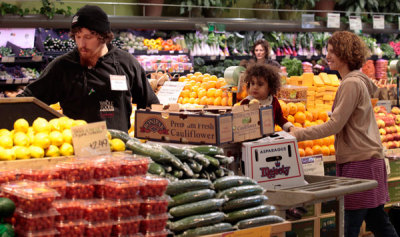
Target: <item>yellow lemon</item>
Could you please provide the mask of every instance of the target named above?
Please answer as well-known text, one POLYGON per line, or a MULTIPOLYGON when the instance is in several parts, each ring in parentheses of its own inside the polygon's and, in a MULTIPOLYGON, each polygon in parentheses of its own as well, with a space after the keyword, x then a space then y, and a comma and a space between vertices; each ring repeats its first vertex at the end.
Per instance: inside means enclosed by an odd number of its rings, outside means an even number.
POLYGON ((28 135, 23 132, 16 132, 14 135, 13 141, 15 146, 29 146, 30 144, 30 140, 28 135))
POLYGON ((27 136, 28 136, 30 143, 32 143, 34 139, 35 135, 34 131, 32 130, 28 130, 27 136))
POLYGON ((70 129, 66 129, 62 131, 62 134, 64 143, 67 143, 72 144, 72 133, 70 129))
POLYGON ((9 149, 13 147, 13 140, 11 135, 4 135, 0 136, 0 146, 4 148, 9 149))
POLYGON ((16 157, 16 159, 30 159, 31 155, 30 157, 30 151, 28 147, 22 146, 14 146, 13 149, 15 153, 16 157))
POLYGON ((84 120, 74 120, 73 123, 72 127, 73 126, 76 126, 85 125, 88 123, 84 120))
POLYGON ((58 147, 54 145, 50 145, 47 149, 45 155, 47 157, 55 157, 60 156, 60 151, 58 147))
POLYGON ((13 149, 4 149, 0 154, 0 160, 15 160, 16 158, 16 157, 15 153, 13 149))
POLYGON ((0 136, 7 135, 7 136, 11 135, 11 132, 7 129, 0 129, 0 136))
POLYGON ((50 140, 52 145, 58 146, 57 147, 62 145, 63 143, 64 142, 62 133, 58 131, 52 131, 49 135, 50 140))
POLYGON ((33 122, 32 126, 35 133, 41 133, 39 132, 48 133, 51 131, 51 127, 48 121, 45 119, 41 117, 39 117, 33 122))
POLYGON ((44 156, 44 149, 40 147, 33 145, 28 148, 31 156, 33 158, 43 158, 44 156))
POLYGON ((74 120, 64 116, 65 117, 60 117, 59 119, 59 123, 62 130, 66 129, 70 129, 72 127, 73 123, 74 120))
POLYGON ((56 119, 51 119, 49 122, 51 129, 51 131, 62 131, 60 123, 58 118, 54 118, 56 119))
POLYGON ((26 133, 28 131, 29 125, 28 121, 22 118, 19 119, 14 122, 14 128, 15 132, 22 132, 26 133))
POLYGON ((62 144, 62 145, 59 150, 60 150, 60 154, 63 156, 70 156, 74 154, 74 150, 71 144, 67 143, 66 143, 62 144))
POLYGON ((107 132, 107 137, 110 142, 112 139, 111 133, 108 131, 107 132))
POLYGON ((125 151, 125 144, 121 139, 115 138, 111 140, 111 150, 114 151, 125 151))
POLYGON ((47 133, 46 133, 41 132, 36 134, 32 143, 34 145, 42 148, 45 149, 49 147, 51 143, 49 136, 47 133))

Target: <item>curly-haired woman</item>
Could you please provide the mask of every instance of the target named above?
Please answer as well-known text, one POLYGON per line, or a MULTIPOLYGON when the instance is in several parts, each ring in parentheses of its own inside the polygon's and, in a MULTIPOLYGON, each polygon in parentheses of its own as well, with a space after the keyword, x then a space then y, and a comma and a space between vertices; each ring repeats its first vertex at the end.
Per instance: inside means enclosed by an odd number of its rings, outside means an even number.
POLYGON ((253 58, 248 61, 247 60, 243 60, 240 65, 246 67, 249 65, 256 63, 262 63, 272 65, 277 67, 280 68, 280 64, 276 61, 270 59, 269 56, 270 48, 269 44, 266 40, 262 39, 255 41, 251 52, 252 52, 253 58))
POLYGON ((337 91, 332 110, 331 119, 323 124, 305 128, 295 128, 292 132, 298 141, 318 139, 335 134, 335 143, 337 176, 376 180, 379 185, 374 189, 345 196, 345 237, 358 237, 363 219, 375 236, 397 237, 396 232, 387 215, 384 211, 384 205, 388 200, 387 174, 384 160, 383 149, 371 102, 371 96, 377 88, 371 80, 359 70, 365 62, 368 55, 367 47, 360 37, 350 32, 340 31, 334 33, 328 41, 328 49, 327 60, 331 69, 339 71, 342 81, 337 91))

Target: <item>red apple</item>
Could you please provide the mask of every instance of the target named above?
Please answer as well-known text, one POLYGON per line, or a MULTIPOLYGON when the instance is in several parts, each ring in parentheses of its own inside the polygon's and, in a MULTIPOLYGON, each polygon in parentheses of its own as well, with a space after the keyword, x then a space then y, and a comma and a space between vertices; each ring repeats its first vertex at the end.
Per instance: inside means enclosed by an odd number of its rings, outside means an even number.
POLYGON ((381 141, 382 143, 387 141, 386 135, 380 135, 381 139, 381 141))
POLYGON ((379 119, 377 120, 378 128, 384 128, 386 126, 385 122, 381 119, 379 119))
POLYGON ((384 128, 380 128, 379 131, 381 135, 385 135, 386 134, 386 130, 384 128))
POLYGON ((393 141, 394 139, 394 138, 393 134, 387 134, 386 137, 387 137, 387 141, 393 141))
POLYGON ((391 132, 391 128, 389 127, 385 127, 384 129, 386 133, 386 134, 390 134, 391 132))

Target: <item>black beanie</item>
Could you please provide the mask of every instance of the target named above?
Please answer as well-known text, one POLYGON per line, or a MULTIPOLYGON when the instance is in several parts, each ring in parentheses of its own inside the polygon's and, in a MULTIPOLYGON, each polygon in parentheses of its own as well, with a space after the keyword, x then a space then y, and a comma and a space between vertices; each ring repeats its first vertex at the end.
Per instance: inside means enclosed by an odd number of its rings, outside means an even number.
POLYGON ((111 32, 110 26, 110 22, 108 21, 108 17, 107 15, 100 7, 91 5, 85 5, 85 6, 79 9, 77 13, 73 16, 71 25, 71 29, 77 27, 82 27, 95 31, 99 33, 106 33, 111 32))

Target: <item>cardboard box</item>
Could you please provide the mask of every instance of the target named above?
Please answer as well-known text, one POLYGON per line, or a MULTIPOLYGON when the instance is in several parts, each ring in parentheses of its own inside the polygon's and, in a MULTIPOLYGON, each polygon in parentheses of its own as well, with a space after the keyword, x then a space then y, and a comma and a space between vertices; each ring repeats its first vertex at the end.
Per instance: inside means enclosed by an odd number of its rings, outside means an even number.
POLYGON ((259 138, 265 135, 273 134, 274 130, 273 111, 272 106, 264 106, 260 107, 258 103, 248 105, 244 105, 233 107, 232 111, 233 119, 233 124, 234 142, 238 142, 251 140, 259 138))
POLYGON ((388 181, 388 188, 390 200, 390 202, 396 202, 400 201, 400 180, 391 180, 393 181, 388 181))
POLYGON ((137 110, 135 114, 135 137, 143 139, 162 141, 185 143, 219 145, 233 141, 232 120, 232 113, 218 114, 205 114, 180 112, 145 110, 137 110))
POLYGON ((396 177, 400 177, 400 160, 389 160, 390 170, 390 172, 389 177, 391 178, 396 177))
POLYGON ((262 186, 268 189, 277 189, 305 185, 304 175, 300 155, 299 157, 297 142, 295 138, 288 133, 282 131, 255 141, 242 143, 242 159, 244 162, 245 175, 257 181, 262 186))

